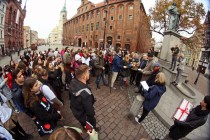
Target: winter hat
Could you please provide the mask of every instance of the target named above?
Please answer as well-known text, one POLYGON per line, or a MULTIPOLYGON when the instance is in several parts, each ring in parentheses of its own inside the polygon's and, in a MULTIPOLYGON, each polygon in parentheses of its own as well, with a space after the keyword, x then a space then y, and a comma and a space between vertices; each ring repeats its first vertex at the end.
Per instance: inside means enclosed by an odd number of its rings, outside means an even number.
POLYGON ((76 54, 75 57, 75 61, 77 61, 82 58, 81 57, 79 54, 76 54))
POLYGON ((153 64, 152 67, 160 67, 160 64, 157 62, 153 64))
POLYGON ((204 102, 207 104, 206 107, 209 111, 210 109, 210 96, 205 96, 204 98, 204 102))

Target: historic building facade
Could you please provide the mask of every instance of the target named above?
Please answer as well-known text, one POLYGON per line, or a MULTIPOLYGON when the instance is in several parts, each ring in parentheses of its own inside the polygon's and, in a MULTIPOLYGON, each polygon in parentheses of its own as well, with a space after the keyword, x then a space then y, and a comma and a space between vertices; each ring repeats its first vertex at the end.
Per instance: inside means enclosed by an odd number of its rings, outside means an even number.
POLYGON ((31 28, 28 26, 24 26, 24 48, 29 48, 31 44, 31 28))
POLYGON ((4 52, 5 48, 4 33, 5 19, 6 11, 7 1, 5 0, 0 0, 0 55, 4 55, 5 53, 4 52))
POLYGON ((48 43, 52 45, 61 45, 63 41, 63 25, 67 20, 67 15, 66 4, 66 0, 63 8, 60 13, 59 23, 58 24, 51 32, 48 37, 48 41, 49 41, 48 43))
POLYGON ((24 9, 21 8, 22 0, 7 0, 8 4, 6 9, 5 26, 4 30, 5 32, 4 36, 5 38, 5 45, 6 51, 15 50, 19 50, 17 49, 23 48, 24 44, 24 39, 23 41, 24 35, 24 29, 23 27, 24 23, 24 19, 26 15, 26 7, 24 7, 24 9))
POLYGON ((108 0, 108 3, 102 2, 97 4, 93 4, 93 3, 87 0, 82 0, 82 4, 80 6, 77 10, 77 14, 72 17, 71 19, 64 23, 63 42, 64 45, 69 45, 91 47, 97 48, 99 47, 103 47, 104 41, 107 48, 110 44, 115 47, 120 47, 125 48, 131 51, 147 52, 147 49, 152 46, 151 41, 152 34, 149 29, 150 24, 143 5, 140 0, 108 0))
POLYGON ((199 66, 202 67, 202 74, 203 72, 206 76, 210 77, 210 11, 208 11, 204 22, 204 45, 202 49, 201 61, 199 63, 199 66), (204 61, 203 63, 202 61, 203 59, 204 61))

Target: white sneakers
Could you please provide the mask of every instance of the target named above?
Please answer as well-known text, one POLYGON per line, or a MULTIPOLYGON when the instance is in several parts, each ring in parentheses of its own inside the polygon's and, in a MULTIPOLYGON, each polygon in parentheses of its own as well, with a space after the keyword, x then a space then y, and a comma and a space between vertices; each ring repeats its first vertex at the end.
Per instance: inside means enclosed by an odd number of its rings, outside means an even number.
POLYGON ((141 115, 140 114, 135 117, 135 121, 139 124, 140 124, 139 119, 140 117, 141 119, 141 115))

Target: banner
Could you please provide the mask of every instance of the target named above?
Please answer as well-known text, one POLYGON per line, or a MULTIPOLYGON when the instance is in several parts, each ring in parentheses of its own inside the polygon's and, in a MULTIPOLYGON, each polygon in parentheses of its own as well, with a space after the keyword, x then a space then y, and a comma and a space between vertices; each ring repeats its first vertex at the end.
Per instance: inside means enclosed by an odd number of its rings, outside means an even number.
POLYGON ((19 22, 20 13, 19 8, 16 15, 16 24, 20 23, 19 22))

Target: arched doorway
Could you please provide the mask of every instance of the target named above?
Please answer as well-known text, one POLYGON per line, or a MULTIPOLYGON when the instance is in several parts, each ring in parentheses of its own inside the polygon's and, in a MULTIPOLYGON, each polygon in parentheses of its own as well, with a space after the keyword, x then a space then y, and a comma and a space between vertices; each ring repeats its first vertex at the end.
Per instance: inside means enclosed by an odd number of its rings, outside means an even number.
POLYGON ((125 44, 125 48, 126 50, 130 50, 130 44, 125 44))
POLYGON ((99 43, 95 42, 95 48, 98 48, 98 44, 99 43))
POLYGON ((113 38, 110 36, 108 36, 107 38, 107 42, 110 46, 112 43, 113 38))
POLYGON ((118 43, 116 44, 116 48, 118 48, 122 46, 120 45, 122 44, 118 43))
POLYGON ((78 46, 81 47, 82 43, 82 39, 80 37, 78 40, 78 46))

